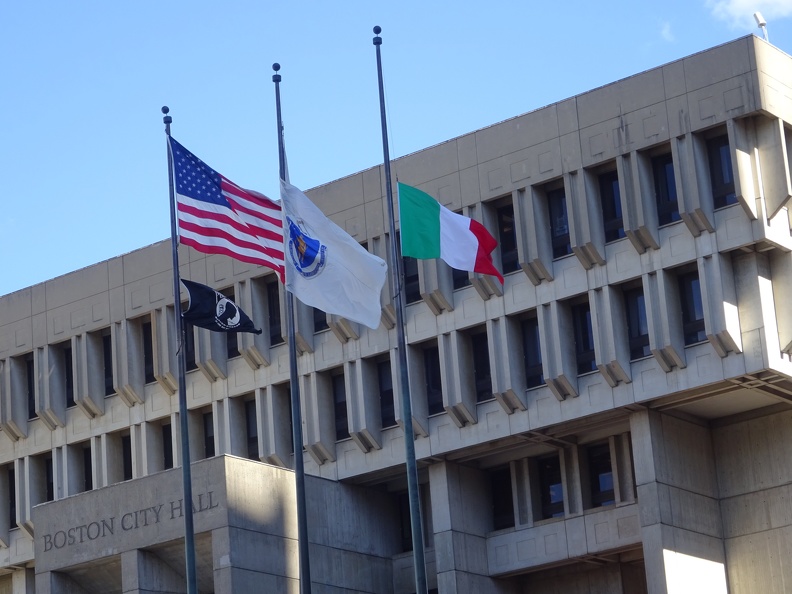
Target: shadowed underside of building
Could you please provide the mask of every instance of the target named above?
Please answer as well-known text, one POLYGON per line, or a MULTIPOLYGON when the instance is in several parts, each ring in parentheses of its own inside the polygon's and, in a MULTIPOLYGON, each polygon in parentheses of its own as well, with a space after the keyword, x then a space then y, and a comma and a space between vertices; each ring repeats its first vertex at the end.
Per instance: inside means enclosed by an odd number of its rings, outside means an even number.
MULTIPOLYGON (((792 458, 792 312, 785 301, 792 292, 792 179, 792 58, 751 35, 395 160, 397 179, 430 193, 448 208, 481 221, 500 242, 493 258, 507 279, 502 287, 494 278, 452 270, 441 261, 405 259, 406 335, 429 583, 436 593, 655 594, 691 592, 783 594, 792 582, 792 458)), ((165 241, 0 298, 0 504, 0 593, 184 592, 183 513, 176 356, 170 242, 165 241)), ((264 331, 261 335, 188 331, 186 384, 200 592, 299 592, 288 361, 281 286, 270 270, 180 248, 181 277, 211 285, 235 300, 264 331)), ((311 576, 315 592, 413 593, 413 561, 406 488, 393 286, 382 290, 382 322, 376 331, 297 303, 296 333, 302 404, 311 576)), ((311 190, 310 198, 371 252, 389 259, 383 167, 376 167, 311 190)))

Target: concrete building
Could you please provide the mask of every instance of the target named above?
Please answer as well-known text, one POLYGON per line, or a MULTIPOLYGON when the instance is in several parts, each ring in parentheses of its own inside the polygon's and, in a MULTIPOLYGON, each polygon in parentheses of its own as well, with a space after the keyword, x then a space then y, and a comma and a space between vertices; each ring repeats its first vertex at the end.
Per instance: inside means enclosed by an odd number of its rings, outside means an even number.
MULTIPOLYGON (((483 222, 500 241, 495 258, 507 281, 453 271, 440 261, 406 261, 408 354, 430 587, 442 594, 478 592, 510 594, 681 593, 781 594, 792 590, 792 313, 783 300, 792 295, 792 180, 792 57, 751 35, 395 160, 393 172, 449 207, 483 222)), ((183 592, 182 502, 169 240, 0 297, 0 593, 183 592)), ((298 592, 287 351, 281 314, 283 291, 269 270, 180 248, 181 274, 230 294, 265 331, 261 336, 190 332, 187 382, 200 593, 298 592)), ((410 594, 412 577, 393 309, 388 285, 382 293, 382 323, 376 332, 298 305, 297 342, 303 411, 313 591, 410 594)), ((384 169, 376 167, 312 190, 308 195, 371 252, 387 256, 384 169)))

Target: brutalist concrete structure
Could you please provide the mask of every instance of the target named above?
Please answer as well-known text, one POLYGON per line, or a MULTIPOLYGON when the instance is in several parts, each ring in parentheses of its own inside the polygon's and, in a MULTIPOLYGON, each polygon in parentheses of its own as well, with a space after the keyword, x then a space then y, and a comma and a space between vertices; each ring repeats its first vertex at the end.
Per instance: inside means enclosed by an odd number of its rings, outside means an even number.
MULTIPOLYGON (((440 261, 406 261, 407 340, 429 583, 439 593, 784 593, 792 582, 792 359, 792 314, 785 300, 792 291, 792 179, 792 57, 751 35, 393 161, 398 179, 427 191, 451 209, 482 221, 500 241, 495 258, 507 281, 453 271, 440 261)), ((0 298, 0 503, 0 592, 183 592, 182 502, 170 243, 165 241, 0 298)), ((187 386, 201 592, 298 591, 287 353, 280 286, 269 270, 180 248, 181 275, 231 294, 265 332, 228 337, 195 328, 189 335, 187 386)), ((297 322, 312 570, 315 592, 412 592, 412 576, 392 294, 390 285, 382 291, 382 323, 376 331, 298 305, 297 322)), ((372 252, 387 258, 384 172, 377 166, 307 192, 324 211, 372 252)))

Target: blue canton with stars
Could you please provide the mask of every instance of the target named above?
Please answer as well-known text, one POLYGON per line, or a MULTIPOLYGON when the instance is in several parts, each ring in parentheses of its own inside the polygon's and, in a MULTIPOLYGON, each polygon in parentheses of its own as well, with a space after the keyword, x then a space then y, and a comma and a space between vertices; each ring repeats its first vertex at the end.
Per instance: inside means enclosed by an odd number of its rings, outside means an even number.
POLYGON ((213 203, 223 206, 230 207, 221 190, 221 175, 215 171, 191 153, 171 137, 170 139, 173 156, 176 192, 180 195, 197 200, 213 203))

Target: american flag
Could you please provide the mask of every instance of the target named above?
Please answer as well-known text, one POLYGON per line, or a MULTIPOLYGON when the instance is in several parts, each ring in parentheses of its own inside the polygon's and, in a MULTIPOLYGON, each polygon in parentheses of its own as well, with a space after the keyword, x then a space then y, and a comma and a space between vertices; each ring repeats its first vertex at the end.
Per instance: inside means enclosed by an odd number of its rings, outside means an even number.
POLYGON ((241 188, 208 166, 173 139, 169 138, 173 163, 178 222, 180 242, 204 253, 213 254, 223 254, 244 262, 265 266, 277 272, 283 283, 285 279, 284 258, 283 227, 280 204, 257 192, 241 188))

